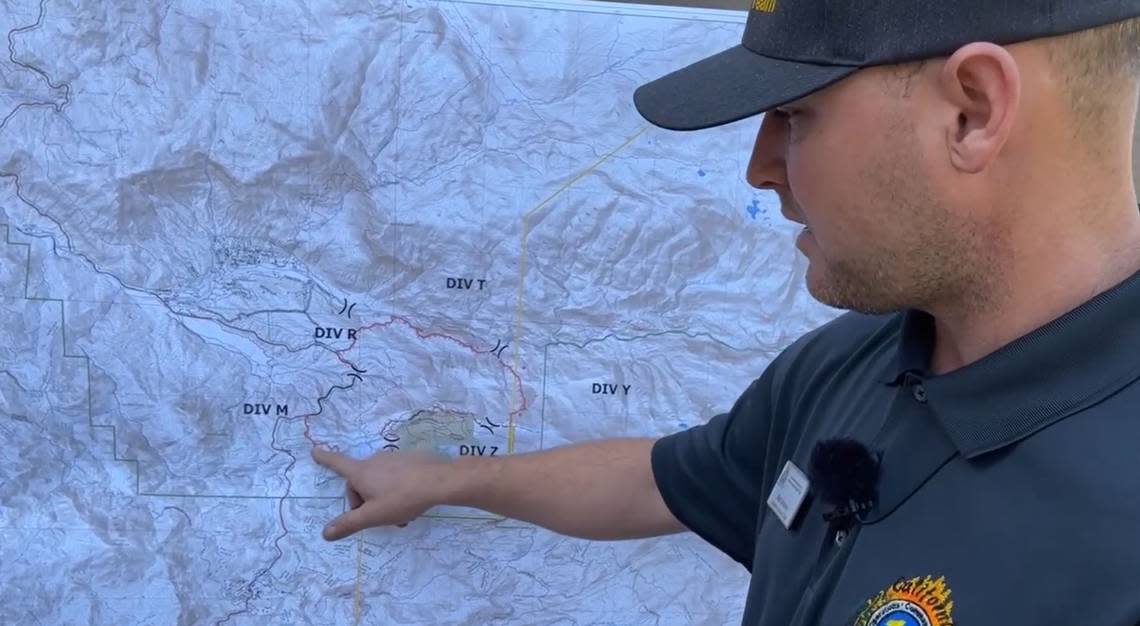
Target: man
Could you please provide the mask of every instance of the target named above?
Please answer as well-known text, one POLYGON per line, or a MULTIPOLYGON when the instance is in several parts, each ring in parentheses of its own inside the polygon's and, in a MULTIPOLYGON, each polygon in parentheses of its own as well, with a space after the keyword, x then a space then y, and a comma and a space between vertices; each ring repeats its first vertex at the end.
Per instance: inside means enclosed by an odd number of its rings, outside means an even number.
POLYGON ((436 503, 475 506, 582 538, 620 539, 692 530, 749 568, 753 576, 743 620, 748 625, 1140 624, 1140 221, 1130 159, 1140 65, 1140 0, 1000 0, 924 1, 755 0, 741 45, 642 87, 634 97, 641 114, 665 128, 694 130, 765 113, 753 151, 747 181, 779 195, 786 218, 806 225, 797 243, 810 262, 805 281, 814 298, 850 312, 801 338, 778 356, 724 416, 659 440, 605 440, 508 458, 445 460, 410 454, 381 454, 364 461, 317 449, 315 459, 346 477, 351 508, 324 530, 334 540, 369 526, 406 523, 436 503))

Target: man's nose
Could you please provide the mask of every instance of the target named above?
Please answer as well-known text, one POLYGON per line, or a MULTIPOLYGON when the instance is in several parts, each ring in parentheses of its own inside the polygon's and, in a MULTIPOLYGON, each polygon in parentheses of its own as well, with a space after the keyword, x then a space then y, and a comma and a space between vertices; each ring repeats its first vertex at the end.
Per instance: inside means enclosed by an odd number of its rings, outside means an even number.
POLYGON ((788 123, 777 113, 765 113, 763 118, 754 145, 747 171, 746 179, 749 184, 758 189, 770 189, 783 188, 787 186, 785 153, 788 139, 788 123))

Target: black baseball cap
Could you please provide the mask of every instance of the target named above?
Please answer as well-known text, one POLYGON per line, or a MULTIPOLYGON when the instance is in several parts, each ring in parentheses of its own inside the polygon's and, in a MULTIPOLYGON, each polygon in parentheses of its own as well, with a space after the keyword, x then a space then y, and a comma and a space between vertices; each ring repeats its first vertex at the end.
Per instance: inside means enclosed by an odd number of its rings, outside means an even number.
POLYGON ((800 98, 836 82, 865 67, 901 63, 949 55, 962 46, 975 41, 986 41, 1001 45, 1064 34, 1140 16, 1140 0, 752 0, 741 44, 639 87, 633 97, 638 112, 654 125, 671 130, 698 130, 741 120, 800 98))

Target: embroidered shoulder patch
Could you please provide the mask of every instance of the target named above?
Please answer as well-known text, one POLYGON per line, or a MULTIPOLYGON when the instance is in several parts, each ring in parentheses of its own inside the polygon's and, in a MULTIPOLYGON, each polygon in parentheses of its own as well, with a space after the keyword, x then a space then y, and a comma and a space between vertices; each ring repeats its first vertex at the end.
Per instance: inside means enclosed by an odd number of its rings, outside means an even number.
POLYGON ((853 626, 953 626, 952 613, 953 603, 950 598, 951 592, 943 577, 934 578, 927 576, 912 578, 907 580, 901 579, 868 601, 866 606, 855 621, 853 626))

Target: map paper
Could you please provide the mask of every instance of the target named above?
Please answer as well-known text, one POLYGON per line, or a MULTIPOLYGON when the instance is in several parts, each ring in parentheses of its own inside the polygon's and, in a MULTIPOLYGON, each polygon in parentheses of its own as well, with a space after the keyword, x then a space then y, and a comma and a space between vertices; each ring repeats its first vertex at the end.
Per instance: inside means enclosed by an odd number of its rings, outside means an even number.
POLYGON ((749 188, 743 176, 759 119, 690 134, 650 128, 631 105, 636 86, 739 42, 744 13, 581 2, 288 1, 0 0, 0 236, 0 624, 726 624, 740 622, 748 572, 690 533, 640 541, 590 543, 471 509, 439 508, 404 528, 374 529, 333 544, 320 539, 321 526, 344 510, 343 481, 310 460, 311 446, 322 442, 359 457, 384 449, 429 449, 453 456, 523 453, 603 437, 665 435, 722 413, 785 345, 835 315, 805 293, 801 258, 774 195, 749 188))

